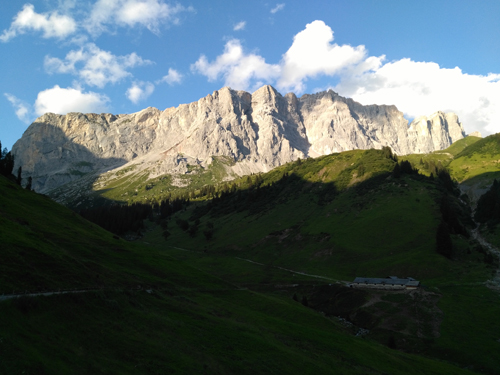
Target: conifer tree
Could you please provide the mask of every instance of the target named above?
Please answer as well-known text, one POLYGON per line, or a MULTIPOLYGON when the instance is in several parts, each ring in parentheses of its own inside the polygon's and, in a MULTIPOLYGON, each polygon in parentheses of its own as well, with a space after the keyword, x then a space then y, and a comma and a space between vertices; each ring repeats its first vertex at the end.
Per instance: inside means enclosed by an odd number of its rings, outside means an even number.
POLYGON ((22 179, 22 168, 21 165, 18 169, 17 175, 17 179, 16 179, 18 184, 21 185, 22 179))
POLYGON ((28 178, 28 182, 25 188, 27 189, 25 190, 31 191, 32 189, 32 178, 30 175, 28 178))
POLYGON ((436 236, 436 249, 438 253, 446 257, 451 259, 453 252, 453 246, 448 225, 442 220, 439 225, 437 229, 436 236))

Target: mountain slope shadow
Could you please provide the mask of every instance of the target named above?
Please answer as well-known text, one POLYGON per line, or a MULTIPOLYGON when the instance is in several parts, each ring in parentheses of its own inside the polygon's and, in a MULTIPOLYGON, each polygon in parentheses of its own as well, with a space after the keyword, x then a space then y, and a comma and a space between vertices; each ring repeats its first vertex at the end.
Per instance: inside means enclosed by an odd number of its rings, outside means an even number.
POLYGON ((45 123, 39 123, 36 130, 31 130, 34 134, 30 137, 23 136, 13 147, 13 153, 15 157, 15 170, 22 166, 22 173, 23 182, 32 177, 32 189, 41 193, 45 193, 69 183, 82 179, 82 183, 86 186, 91 185, 100 174, 125 164, 128 160, 117 157, 100 157, 95 155, 102 150, 97 147, 93 150, 74 142, 58 127, 45 123))

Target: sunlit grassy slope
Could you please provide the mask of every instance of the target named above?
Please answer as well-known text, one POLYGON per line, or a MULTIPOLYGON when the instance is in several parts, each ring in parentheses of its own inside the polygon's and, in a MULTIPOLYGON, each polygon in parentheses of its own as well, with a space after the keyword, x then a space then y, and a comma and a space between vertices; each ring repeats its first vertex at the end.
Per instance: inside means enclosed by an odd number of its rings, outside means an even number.
MULTIPOLYGON (((404 175, 396 179, 390 174, 396 163, 376 150, 346 152, 317 159, 291 163, 263 175, 259 189, 254 185, 255 175, 250 183, 245 178, 235 182, 243 189, 223 199, 195 204, 177 216, 193 221, 200 219, 198 236, 193 237, 183 231, 171 220, 169 226, 170 236, 167 242, 192 249, 205 249, 211 252, 237 255, 268 264, 276 264, 309 273, 318 272, 333 279, 350 280, 359 275, 373 276, 393 274, 423 278, 429 281, 453 274, 450 263, 435 251, 435 232, 441 217, 439 203, 443 195, 448 194, 438 180, 416 175, 404 175), (214 239, 207 241, 202 232, 208 222, 215 224, 214 239), (366 172, 360 176, 361 165, 366 172)), ((457 258, 467 258, 466 241, 457 235, 457 258)))
POLYGON ((337 322, 288 298, 253 292, 198 270, 182 261, 171 258, 164 249, 125 242, 83 220, 70 211, 42 196, 23 190, 0 176, 0 233, 1 249, 0 290, 4 292, 26 290, 31 291, 102 287, 98 290, 69 294, 18 298, 0 301, 0 374, 133 374, 198 373, 217 374, 252 373, 417 374, 470 373, 454 365, 392 350, 373 341, 352 336, 337 322))
POLYGON ((473 144, 467 147, 457 154, 449 166, 450 172, 459 182, 467 184, 474 184, 479 182, 481 185, 490 184, 494 178, 500 178, 500 134, 495 134, 479 140, 473 144))
MULTIPOLYGON (((470 225, 469 212, 458 199, 458 191, 449 192, 439 179, 412 174, 396 178, 390 174, 396 163, 379 150, 355 151, 287 164, 266 174, 234 181, 237 191, 212 201, 192 203, 187 210, 176 214, 168 223, 169 238, 164 240, 161 229, 153 225, 144 240, 157 246, 175 257, 231 282, 274 295, 282 285, 322 285, 342 280, 351 281, 357 276, 380 277, 391 275, 415 277, 440 297, 437 307, 443 316, 438 337, 425 338, 423 353, 494 374, 500 367, 500 347, 496 341, 500 334, 500 326, 495 322, 500 309, 499 296, 484 285, 493 276, 494 268, 484 262, 485 254, 469 239, 460 235, 452 235, 455 250, 451 261, 436 252, 436 229, 441 218, 440 203, 445 195, 457 209, 454 214, 465 226, 470 225), (191 226, 196 225, 199 229, 194 238, 175 224, 178 219, 188 220, 191 226), (202 233, 210 222, 214 227, 214 237, 208 241, 202 233)), ((391 334, 386 330, 379 336, 375 329, 369 336, 384 342, 391 334)), ((296 289, 287 288, 289 299, 296 289)), ((374 312, 367 307, 362 309, 367 315, 374 312)), ((407 332, 406 341, 416 337, 407 332)))

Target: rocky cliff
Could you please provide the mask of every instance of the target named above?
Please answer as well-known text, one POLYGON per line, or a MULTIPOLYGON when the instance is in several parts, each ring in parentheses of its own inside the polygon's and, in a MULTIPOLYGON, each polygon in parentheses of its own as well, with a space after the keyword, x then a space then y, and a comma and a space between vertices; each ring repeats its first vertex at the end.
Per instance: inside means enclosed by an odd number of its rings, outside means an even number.
POLYGON ((35 191, 46 192, 91 172, 100 173, 133 162, 150 166, 151 176, 169 173, 184 173, 188 163, 205 166, 211 162, 213 156, 226 156, 235 161, 233 171, 238 174, 266 171, 289 161, 353 149, 379 148, 389 145, 396 154, 423 153, 446 148, 453 142, 464 137, 465 133, 456 115, 439 112, 429 117, 419 117, 410 124, 395 106, 362 105, 350 99, 343 98, 331 90, 298 98, 292 92, 283 96, 270 86, 265 86, 252 93, 223 88, 197 101, 161 111, 155 108, 147 108, 137 113, 125 115, 70 113, 66 115, 44 114, 31 125, 13 147, 17 167, 22 166, 24 179, 32 175, 35 191))

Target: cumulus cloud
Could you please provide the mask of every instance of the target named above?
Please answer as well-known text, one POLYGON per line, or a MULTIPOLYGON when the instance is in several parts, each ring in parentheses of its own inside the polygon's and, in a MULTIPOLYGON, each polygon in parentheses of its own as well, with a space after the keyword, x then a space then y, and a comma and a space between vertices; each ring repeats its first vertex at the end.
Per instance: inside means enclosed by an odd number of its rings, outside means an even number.
POLYGON ((106 95, 99 94, 94 92, 84 92, 78 88, 62 88, 56 85, 54 87, 40 92, 35 102, 35 112, 39 115, 49 112, 60 114, 66 114, 70 112, 95 113, 102 113, 106 110, 109 99, 106 95))
POLYGON ((235 39, 226 42, 224 53, 216 58, 214 62, 209 62, 206 56, 202 55, 195 63, 191 65, 191 70, 206 76, 211 82, 223 77, 226 85, 236 89, 246 90, 251 86, 259 86, 264 82, 274 81, 280 75, 280 69, 279 65, 266 64, 264 57, 251 53, 245 53, 239 40, 235 39))
POLYGON ((44 38, 51 38, 53 37, 62 39, 75 32, 77 28, 76 22, 69 16, 60 14, 56 11, 40 14, 35 12, 33 4, 25 4, 22 9, 15 17, 9 29, 3 31, 2 35, 0 35, 0 40, 6 42, 18 35, 23 34, 29 31, 41 31, 44 38))
POLYGON ((240 22, 236 24, 233 28, 234 31, 244 30, 246 25, 246 21, 240 21, 240 22))
POLYGON ((295 35, 293 42, 278 64, 268 64, 262 56, 244 51, 240 41, 235 38, 226 43, 223 53, 210 62, 204 54, 190 67, 192 71, 206 76, 209 81, 223 80, 225 85, 237 89, 253 89, 263 84, 275 84, 280 91, 292 90, 298 95, 306 91, 308 79, 323 77, 334 77, 339 83, 332 88, 341 95, 352 98, 363 104, 394 104, 409 118, 431 114, 437 111, 454 112, 458 114, 467 132, 478 130, 485 135, 500 131, 500 74, 472 75, 464 73, 460 68, 446 69, 433 62, 418 62, 407 59, 387 62, 385 56, 370 56, 365 46, 339 45, 333 42, 334 38, 332 29, 321 21, 315 21, 305 26, 304 30, 295 35))
POLYGON ((168 74, 163 77, 162 78, 159 82, 165 82, 171 85, 178 83, 181 83, 183 76, 183 75, 176 70, 169 67, 168 74))
MULTIPOLYGON (((278 82, 278 88, 287 90, 291 89, 297 92, 302 92, 305 88, 304 81, 311 77, 312 78, 322 75, 332 76, 341 73, 343 69, 352 68, 367 59, 367 52, 364 46, 352 47, 348 45, 344 45, 340 46, 332 42, 334 38, 332 29, 322 21, 315 21, 306 25, 306 29, 298 33, 294 38, 293 44, 284 55, 281 63, 282 67, 280 78, 278 82)), ((377 60, 372 62, 376 64, 377 60)))
POLYGON ((134 27, 138 26, 146 28, 155 34, 159 34, 161 25, 166 24, 180 24, 180 14, 184 12, 192 12, 195 10, 191 7, 185 7, 179 4, 173 5, 167 4, 160 0, 98 0, 93 7, 89 18, 85 26, 89 33, 96 35, 109 30, 108 26, 134 27))
POLYGON ((28 124, 31 122, 32 112, 31 106, 27 103, 19 99, 13 95, 8 93, 3 94, 15 109, 16 116, 22 121, 28 124))
POLYGON ((273 9, 272 8, 270 12, 273 14, 277 13, 279 11, 283 10, 285 7, 285 3, 281 3, 277 4, 273 9))
POLYGON ((478 130, 485 134, 500 131, 500 74, 490 74, 485 76, 465 74, 458 66, 452 69, 441 68, 438 64, 431 62, 416 62, 409 59, 404 59, 396 61, 389 62, 375 68, 343 75, 339 83, 334 89, 343 95, 348 96, 363 104, 394 104, 409 117, 415 117, 423 115, 429 115, 439 110, 456 112, 468 132, 478 130))
POLYGON ((139 102, 148 98, 153 92, 155 87, 153 83, 147 82, 138 81, 133 83, 131 87, 127 90, 126 94, 127 98, 135 104, 139 102))
POLYGON ((103 51, 93 43, 89 43, 79 49, 70 51, 63 60, 54 57, 46 56, 44 64, 46 71, 50 73, 69 73, 77 76, 84 82, 89 85, 102 88, 109 83, 115 83, 133 75, 127 70, 139 66, 153 64, 150 60, 143 59, 135 53, 123 56, 118 56, 114 55, 108 51, 103 51))
POLYGON ((304 92, 307 79, 323 75, 334 76, 347 69, 356 70, 363 70, 380 65, 383 58, 367 58, 367 52, 364 46, 353 47, 346 45, 339 46, 333 43, 333 31, 321 21, 314 21, 294 37, 293 43, 283 57, 279 64, 267 64, 264 58, 256 54, 244 52, 240 41, 236 39, 231 40, 226 43, 224 52, 212 62, 208 62, 207 58, 203 55, 191 67, 192 71, 205 75, 213 82, 223 76, 226 85, 238 89, 247 89, 263 83, 275 83, 280 90, 292 90, 298 93, 304 92))

